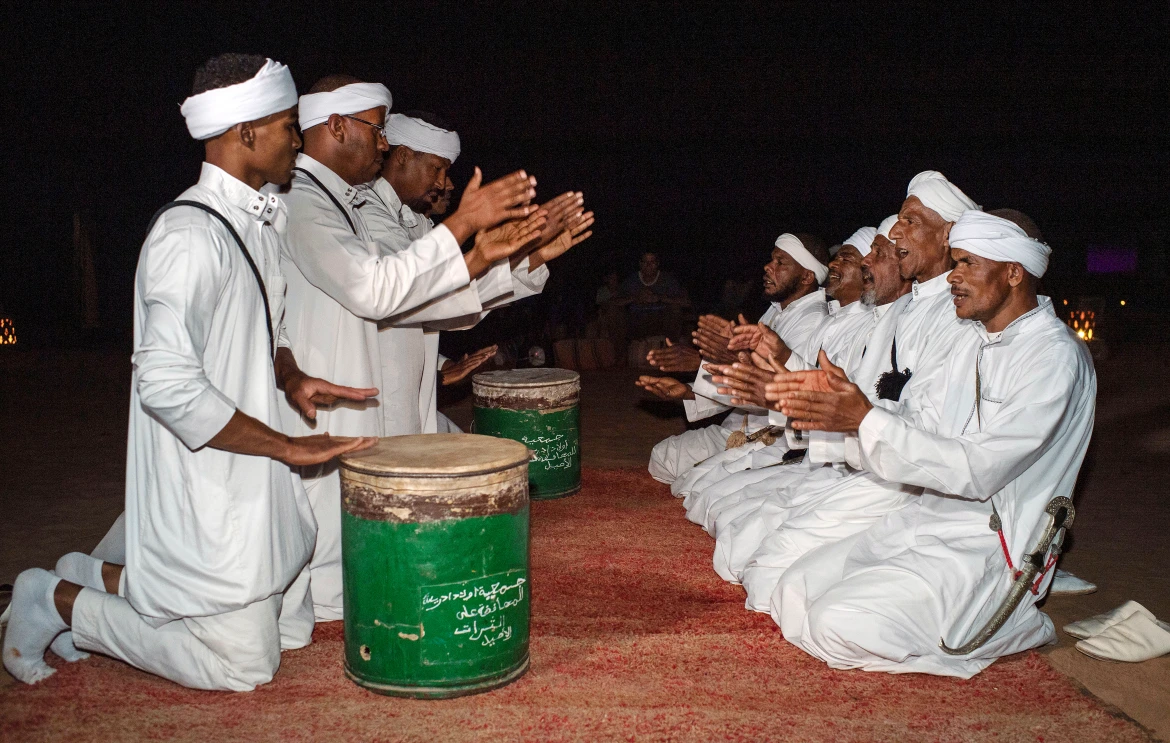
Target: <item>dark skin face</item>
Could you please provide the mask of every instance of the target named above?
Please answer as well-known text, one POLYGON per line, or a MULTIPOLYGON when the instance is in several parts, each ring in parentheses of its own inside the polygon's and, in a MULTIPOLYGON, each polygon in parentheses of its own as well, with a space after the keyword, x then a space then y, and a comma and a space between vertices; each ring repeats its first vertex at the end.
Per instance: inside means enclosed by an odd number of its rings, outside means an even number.
POLYGON ((843 307, 860 299, 863 290, 861 268, 863 257, 858 249, 851 245, 846 244, 841 247, 836 255, 828 265, 829 271, 825 288, 827 294, 838 301, 843 307))
POLYGON ((948 239, 951 223, 946 221, 934 211, 925 207, 917 197, 911 195, 903 203, 896 224, 890 229, 890 239, 896 243, 902 278, 909 280, 926 281, 950 270, 952 263, 950 256, 948 239))
POLYGON ((640 272, 644 278, 648 280, 656 276, 659 271, 659 264, 657 256, 652 253, 645 253, 640 260, 640 272))
POLYGON ((816 279, 814 274, 801 266, 790 255, 779 248, 773 248, 770 262, 764 266, 764 295, 769 301, 778 302, 785 306, 792 301, 812 291, 816 286, 816 279))
POLYGON ((380 173, 394 188, 400 199, 417 212, 425 213, 444 190, 447 182, 447 171, 451 164, 449 160, 430 153, 418 152, 404 146, 397 146, 389 153, 380 173))
POLYGON ((380 106, 348 116, 333 114, 325 123, 312 127, 305 132, 305 152, 334 171, 337 175, 351 185, 358 185, 369 182, 377 176, 389 147, 384 138, 373 125, 384 125, 385 108, 380 106))
POLYGON ((1000 332, 1012 321, 1037 306, 1034 282, 1018 263, 993 261, 957 248, 950 250, 956 264, 948 278, 957 316, 962 319, 981 321, 989 332, 1000 332))
POLYGON ((239 124, 220 136, 206 142, 207 160, 257 190, 267 183, 285 186, 290 180, 297 153, 302 143, 297 127, 297 108, 293 107, 258 120, 239 124))
POLYGON ((901 277, 895 244, 880 234, 875 237, 869 254, 862 260, 861 268, 865 288, 863 299, 871 305, 880 306, 893 301, 910 290, 910 282, 901 277))

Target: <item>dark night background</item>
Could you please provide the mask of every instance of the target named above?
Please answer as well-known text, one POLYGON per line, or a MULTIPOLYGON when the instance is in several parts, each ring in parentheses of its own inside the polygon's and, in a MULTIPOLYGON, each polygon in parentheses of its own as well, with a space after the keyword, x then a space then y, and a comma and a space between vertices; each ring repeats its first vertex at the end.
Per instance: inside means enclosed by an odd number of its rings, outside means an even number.
POLYGON ((491 177, 522 166, 538 176, 542 199, 571 188, 582 190, 598 218, 594 238, 555 265, 542 309, 588 307, 606 266, 633 271, 639 252, 654 248, 689 287, 699 309, 715 301, 724 275, 757 275, 777 233, 812 230, 833 243, 897 210, 909 179, 923 168, 940 169, 986 209, 1012 205, 1035 217, 1055 251, 1047 287, 1056 296, 1102 295, 1113 309, 1115 334, 1165 309, 1170 81, 1170 12, 1166 3, 952 5, 939 3, 665 4, 530 3, 524 6, 374 3, 167 3, 154 4, 8 4, 3 16, 4 219, 0 257, 0 303, 23 330, 21 344, 128 343, 133 273, 145 227, 154 210, 196 180, 202 148, 189 138, 178 110, 199 62, 224 50, 262 53, 290 65, 302 93, 321 75, 340 71, 388 84, 398 109, 434 109, 458 125, 464 151, 452 174, 460 188, 476 163, 491 177), (102 330, 80 336, 71 237, 74 213, 80 213, 92 236, 102 330), (1087 276, 1086 246, 1095 244, 1137 249, 1136 273, 1087 276))

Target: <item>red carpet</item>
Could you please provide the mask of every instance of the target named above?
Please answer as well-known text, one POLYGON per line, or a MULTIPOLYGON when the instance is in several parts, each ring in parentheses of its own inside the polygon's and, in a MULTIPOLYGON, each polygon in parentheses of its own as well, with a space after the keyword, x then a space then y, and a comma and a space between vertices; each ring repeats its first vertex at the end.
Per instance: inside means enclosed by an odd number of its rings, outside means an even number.
POLYGON ((286 654, 276 681, 252 693, 234 694, 189 691, 103 657, 60 667, 45 684, 0 691, 0 741, 114 741, 137 740, 223 741, 560 740, 1011 741, 1149 741, 1134 723, 1113 715, 1032 652, 1001 661, 971 681, 833 671, 787 644, 769 617, 744 611, 742 591, 719 580, 710 567, 712 540, 684 519, 681 505, 642 471, 587 471, 582 493, 569 499, 534 504, 532 546, 533 615, 532 668, 522 680, 491 693, 445 701, 415 701, 376 696, 353 685, 342 674, 340 622, 318 627, 311 647, 286 654))

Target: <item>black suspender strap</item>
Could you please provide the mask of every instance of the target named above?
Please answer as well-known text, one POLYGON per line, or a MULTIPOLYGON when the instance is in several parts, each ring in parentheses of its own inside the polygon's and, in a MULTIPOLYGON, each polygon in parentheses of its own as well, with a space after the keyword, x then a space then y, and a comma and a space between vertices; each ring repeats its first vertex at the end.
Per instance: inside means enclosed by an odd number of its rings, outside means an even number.
POLYGON ((353 234, 357 234, 356 228, 347 211, 331 192, 317 177, 307 170, 294 166, 293 171, 303 174, 315 183, 320 189, 330 200, 341 214, 349 225, 353 234))
POLYGON ((256 265, 240 236, 228 220, 221 214, 213 208, 201 202, 190 200, 176 200, 162 206, 153 216, 147 230, 148 236, 158 220, 167 210, 182 206, 190 206, 201 210, 211 215, 225 226, 238 246, 249 266, 258 286, 265 310, 265 319, 268 333, 270 353, 275 356, 275 339, 270 306, 264 282, 256 265))

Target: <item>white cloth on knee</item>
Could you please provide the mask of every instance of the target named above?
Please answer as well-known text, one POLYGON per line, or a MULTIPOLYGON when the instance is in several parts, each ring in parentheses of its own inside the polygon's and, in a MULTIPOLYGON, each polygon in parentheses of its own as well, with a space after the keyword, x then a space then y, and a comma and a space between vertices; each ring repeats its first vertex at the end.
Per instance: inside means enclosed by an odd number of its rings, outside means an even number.
POLYGON ((318 523, 318 532, 315 547, 309 564, 310 574, 310 590, 314 613, 317 621, 331 621, 343 619, 343 600, 341 534, 341 500, 340 477, 336 463, 313 467, 302 468, 298 476, 302 479, 308 499, 318 523))
POLYGON ((653 448, 648 467, 649 472, 653 478, 663 483, 670 484, 698 463, 725 449, 726 443, 732 431, 720 425, 711 425, 701 429, 689 430, 661 441, 653 448))
POLYGON ((202 617, 161 620, 142 616, 123 598, 91 589, 83 589, 74 603, 72 633, 77 647, 110 655, 140 669, 191 688, 211 690, 248 691, 271 680, 279 666, 281 643, 279 620, 282 596, 277 594, 224 614, 202 617))
POLYGON ((125 512, 123 511, 117 518, 107 533, 90 554, 91 556, 104 562, 125 566, 126 556, 125 512))

